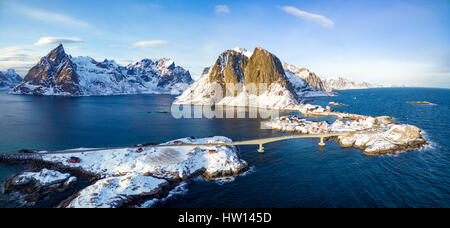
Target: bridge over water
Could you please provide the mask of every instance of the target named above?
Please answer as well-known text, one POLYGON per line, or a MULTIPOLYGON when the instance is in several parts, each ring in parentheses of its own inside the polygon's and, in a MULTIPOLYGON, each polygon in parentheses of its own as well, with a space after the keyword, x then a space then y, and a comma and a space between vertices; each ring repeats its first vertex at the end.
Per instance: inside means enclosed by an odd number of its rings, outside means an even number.
POLYGON ((263 138, 259 139, 248 140, 232 142, 233 143, 226 143, 223 145, 259 145, 259 147, 258 152, 263 153, 264 149, 263 145, 268 143, 285 140, 300 138, 320 138, 319 146, 325 146, 324 139, 330 137, 344 135, 349 133, 347 132, 341 132, 337 133, 333 133, 313 134, 304 134, 292 135, 276 137, 263 138))
POLYGON ((324 139, 330 137, 344 135, 349 133, 347 132, 337 132, 335 133, 311 134, 301 134, 273 137, 264 138, 248 140, 229 142, 231 143, 216 143, 196 144, 184 143, 180 144, 158 145, 142 146, 120 147, 103 148, 89 149, 71 150, 55 151, 44 152, 39 154, 65 154, 63 153, 70 154, 74 153, 95 152, 100 151, 117 149, 136 148, 143 148, 166 147, 194 146, 228 146, 251 145, 258 145, 259 147, 257 151, 263 154, 264 150, 264 146, 262 145, 273 142, 286 140, 300 138, 320 138, 319 146, 325 146, 324 139))

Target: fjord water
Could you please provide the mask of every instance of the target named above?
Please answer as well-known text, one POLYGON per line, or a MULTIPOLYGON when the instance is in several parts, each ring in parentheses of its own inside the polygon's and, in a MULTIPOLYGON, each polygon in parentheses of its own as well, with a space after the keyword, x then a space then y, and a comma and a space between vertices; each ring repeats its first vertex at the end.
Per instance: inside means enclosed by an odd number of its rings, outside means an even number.
MULTIPOLYGON (((341 96, 312 99, 311 103, 325 105, 330 101, 345 103, 348 107, 335 107, 334 109, 360 114, 392 116, 398 121, 415 125, 424 130, 431 145, 426 148, 393 155, 370 157, 363 155, 360 149, 342 148, 335 142, 330 142, 321 150, 317 145, 318 141, 314 139, 299 139, 277 142, 265 145, 265 154, 258 154, 254 146, 240 146, 241 157, 252 165, 252 171, 229 182, 211 182, 196 180, 185 185, 184 193, 154 204, 153 207, 450 207, 450 121, 448 117, 450 109, 450 89, 409 88, 385 88, 376 89, 339 91, 341 96), (437 105, 410 104, 406 101, 427 100, 437 105)), ((238 140, 275 136, 283 134, 272 130, 260 130, 260 119, 176 119, 166 113, 147 113, 156 110, 170 110, 170 104, 174 97, 167 95, 147 95, 74 98, 8 95, 4 90, 0 95, 0 152, 5 153, 24 148, 47 150, 67 149, 83 147, 99 147, 124 146, 146 142, 162 142, 187 136, 204 137, 214 135, 222 135, 238 140)), ((24 166, 0 165, 0 181, 21 170, 24 166)), ((10 206, 3 194, 0 198, 0 207, 10 206)))

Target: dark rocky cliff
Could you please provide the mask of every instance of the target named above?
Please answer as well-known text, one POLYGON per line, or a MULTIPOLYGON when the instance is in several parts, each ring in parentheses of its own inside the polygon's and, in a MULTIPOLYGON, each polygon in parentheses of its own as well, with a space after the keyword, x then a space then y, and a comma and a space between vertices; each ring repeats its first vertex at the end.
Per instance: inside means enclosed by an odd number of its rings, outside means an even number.
POLYGON ((74 95, 80 95, 81 91, 78 85, 79 80, 76 71, 76 67, 65 52, 63 46, 60 44, 46 56, 41 58, 38 64, 31 68, 20 85, 13 89, 13 92, 40 95, 43 93, 42 88, 53 88, 53 93, 66 93, 74 95), (26 83, 37 87, 33 89, 29 86, 20 86, 26 83))

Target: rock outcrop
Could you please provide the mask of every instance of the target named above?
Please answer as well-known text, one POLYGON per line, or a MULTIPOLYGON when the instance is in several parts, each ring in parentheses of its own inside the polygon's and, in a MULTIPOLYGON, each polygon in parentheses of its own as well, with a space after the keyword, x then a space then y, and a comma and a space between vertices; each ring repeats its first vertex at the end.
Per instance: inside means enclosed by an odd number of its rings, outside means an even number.
POLYGON ((346 135, 337 137, 339 142, 342 147, 354 147, 364 149, 363 153, 366 155, 371 156, 386 154, 394 154, 397 152, 417 149, 422 147, 427 144, 421 133, 421 129, 412 125, 405 125, 391 124, 393 125, 388 125, 382 128, 376 128, 377 125, 374 126, 377 131, 370 131, 352 132, 346 135))
POLYGON ((121 176, 109 177, 98 181, 82 190, 60 204, 60 207, 67 208, 121 208, 133 204, 133 201, 142 201, 146 199, 161 198, 161 195, 166 195, 167 191, 166 188, 170 188, 170 183, 163 179, 160 179, 149 176, 143 176, 142 174, 134 173, 121 176))
POLYGON ((422 130, 415 126, 406 124, 400 124, 392 120, 392 117, 386 116, 380 116, 374 117, 341 112, 334 112, 330 109, 325 109, 319 106, 308 105, 310 107, 302 107, 299 111, 304 115, 328 116, 336 116, 339 118, 332 125, 325 121, 310 121, 293 116, 283 116, 264 123, 265 127, 285 132, 304 134, 331 133, 341 133, 341 135, 330 137, 327 139, 338 141, 342 147, 353 147, 363 149, 364 155, 372 156, 386 154, 394 154, 401 151, 418 149, 423 147, 428 144, 422 134, 422 130))
POLYGON ((3 72, 0 71, 0 89, 10 89, 14 87, 22 81, 22 78, 12 69, 8 69, 7 71, 3 72))
POLYGON ((254 83, 256 84, 263 83, 267 84, 269 86, 273 83, 280 83, 284 86, 288 87, 290 84, 287 80, 282 65, 280 61, 276 56, 261 48, 257 47, 254 51, 252 55, 248 64, 245 69, 245 84, 254 83))
POLYGON ((125 67, 119 65, 113 60, 106 59, 102 62, 98 62, 90 57, 73 57, 65 53, 63 46, 60 44, 47 55, 41 58, 38 64, 31 68, 22 82, 10 92, 14 94, 45 95, 79 96, 100 95, 138 94, 155 93, 179 94, 193 82, 189 72, 180 67, 175 65, 173 61, 168 59, 161 59, 157 61, 146 59, 136 62, 125 67))
POLYGON ((14 92, 25 94, 48 94, 81 95, 82 91, 79 85, 79 76, 76 71, 76 66, 65 52, 63 46, 60 44, 46 56, 41 58, 38 64, 31 68, 20 85, 13 89, 14 92), (32 86, 25 86, 30 85, 32 86))
POLYGON ((320 77, 317 76, 314 72, 310 72, 308 69, 304 68, 299 68, 293 65, 285 63, 283 63, 283 68, 287 71, 288 71, 297 75, 304 80, 311 86, 315 88, 319 91, 326 91, 331 92, 331 90, 327 90, 327 89, 324 85, 320 77))
POLYGON ((233 96, 237 95, 235 91, 226 91, 226 83, 238 84, 242 85, 245 77, 244 72, 249 60, 249 58, 243 54, 234 50, 229 50, 222 53, 218 58, 215 63, 211 68, 207 70, 205 69, 206 73, 210 71, 209 76, 209 82, 213 83, 214 82, 218 83, 224 90, 222 95, 226 96, 227 92, 233 96))
POLYGON ((293 85, 298 94, 302 94, 303 97, 324 96, 330 96, 334 95, 331 89, 327 89, 323 83, 320 77, 317 76, 314 72, 310 72, 307 68, 299 68, 291 64, 283 63, 283 67, 289 79, 293 85))
POLYGON ((187 89, 182 95, 178 97, 174 104, 215 105, 256 107, 281 109, 295 106, 301 102, 301 98, 309 96, 331 95, 329 93, 317 89, 309 84, 303 79, 296 75, 287 74, 281 62, 276 56, 264 49, 257 47, 252 53, 242 48, 237 48, 223 52, 218 58, 213 66, 209 68, 205 68, 201 78, 187 89), (220 87, 223 96, 217 96, 216 85, 220 87))
POLYGON ((72 176, 67 173, 59 173, 61 172, 45 169, 40 170, 42 171, 36 172, 24 172, 20 174, 14 176, 10 178, 5 182, 4 187, 4 194, 15 193, 19 195, 16 197, 20 199, 21 206, 33 206, 37 202, 43 199, 52 194, 65 191, 69 189, 74 186, 77 182, 77 178, 72 176))

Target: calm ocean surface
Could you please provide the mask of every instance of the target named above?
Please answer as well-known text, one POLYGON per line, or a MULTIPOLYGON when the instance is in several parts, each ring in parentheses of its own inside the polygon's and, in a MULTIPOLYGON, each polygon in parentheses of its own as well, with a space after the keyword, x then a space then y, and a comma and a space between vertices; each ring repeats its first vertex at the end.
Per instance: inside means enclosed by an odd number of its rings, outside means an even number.
MULTIPOLYGON (((241 157, 251 164, 253 170, 246 175, 238 177, 233 181, 225 183, 196 180, 186 184, 181 194, 155 204, 154 207, 450 207, 450 101, 450 89, 409 88, 385 88, 377 89, 341 91, 341 96, 313 99, 311 103, 325 105, 330 101, 345 103, 348 107, 335 107, 334 109, 360 114, 393 116, 397 121, 418 126, 426 132, 426 137, 432 144, 427 148, 398 154, 374 157, 367 157, 357 148, 342 148, 335 142, 330 142, 321 150, 317 145, 318 141, 313 139, 300 139, 277 142, 265 145, 265 154, 258 154, 254 146, 240 146, 241 157), (406 103, 418 100, 426 100, 438 105, 420 105, 406 103)), ((204 137, 214 135, 222 135, 238 140, 282 135, 278 132, 260 129, 260 119, 175 119, 169 114, 148 114, 147 111, 169 110, 173 95, 146 95, 72 98, 58 97, 42 97, 9 95, 0 90, 0 154, 24 148, 50 150, 92 147, 126 146, 146 142, 162 142, 187 136, 204 137)), ((22 170, 24 166, 0 164, 0 183, 11 175, 22 170)), ((10 207, 4 195, 0 195, 0 207, 10 207)))

